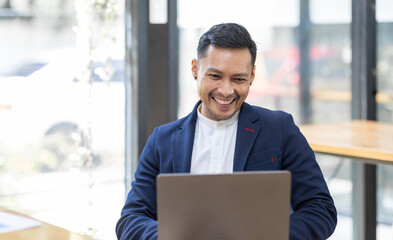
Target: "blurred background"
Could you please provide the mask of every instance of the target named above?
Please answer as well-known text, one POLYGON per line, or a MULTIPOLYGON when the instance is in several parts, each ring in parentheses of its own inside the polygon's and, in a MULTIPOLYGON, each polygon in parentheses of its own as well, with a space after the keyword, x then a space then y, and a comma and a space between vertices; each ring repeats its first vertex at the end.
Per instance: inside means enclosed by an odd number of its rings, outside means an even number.
MULTIPOLYGON (((0 0, 0 206, 28 214, 41 220, 75 231, 88 234, 100 239, 116 239, 114 231, 133 172, 127 170, 126 151, 132 147, 126 144, 126 109, 130 107, 126 94, 127 81, 126 68, 128 61, 126 49, 131 19, 129 0, 0 0)), ((352 0, 309 0, 307 24, 303 25, 300 0, 201 0, 197 1, 177 0, 178 52, 178 97, 177 118, 188 114, 198 99, 195 82, 191 74, 191 61, 196 55, 197 42, 201 34, 214 24, 225 22, 238 22, 249 30, 258 47, 256 78, 246 102, 267 108, 283 110, 293 114, 296 124, 341 122, 351 120, 351 75, 352 51, 351 44, 352 0), (301 84, 300 37, 305 28, 309 34, 306 39, 309 43, 308 80, 307 86, 301 84), (309 100, 305 100, 302 91, 309 88, 309 100)), ((377 120, 393 123, 393 0, 376 0, 377 37, 377 120)), ((339 221, 336 231, 330 239, 352 239, 352 194, 351 160, 318 154, 317 159, 323 171, 339 213, 339 221)), ((393 205, 393 167, 389 165, 378 165, 377 225, 377 239, 392 239, 393 205)), ((154 1, 157 8, 161 1, 154 1)))
POLYGON ((124 1, 44 0, 0 0, 0 176, 0 206, 28 214, 41 220, 75 231, 89 234, 104 239, 115 239, 114 230, 124 199, 124 110, 125 106, 124 75, 124 1))

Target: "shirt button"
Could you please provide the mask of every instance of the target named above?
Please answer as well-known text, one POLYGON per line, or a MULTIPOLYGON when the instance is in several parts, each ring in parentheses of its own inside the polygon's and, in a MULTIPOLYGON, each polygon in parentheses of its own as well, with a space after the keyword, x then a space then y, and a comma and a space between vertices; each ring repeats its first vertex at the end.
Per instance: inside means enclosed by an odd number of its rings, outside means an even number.
POLYGON ((220 144, 219 140, 218 142, 217 140, 216 145, 219 146, 220 144))
POLYGON ((223 123, 219 122, 217 123, 217 127, 219 127, 223 125, 221 124, 223 123))

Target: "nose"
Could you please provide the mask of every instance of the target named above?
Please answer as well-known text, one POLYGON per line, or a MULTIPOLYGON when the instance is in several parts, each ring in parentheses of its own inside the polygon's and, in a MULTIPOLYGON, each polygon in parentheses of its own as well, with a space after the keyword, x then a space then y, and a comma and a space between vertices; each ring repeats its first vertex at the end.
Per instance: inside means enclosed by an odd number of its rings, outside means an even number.
POLYGON ((220 81, 220 87, 219 85, 218 91, 225 97, 227 97, 233 94, 234 93, 234 89, 232 85, 232 82, 228 79, 222 79, 221 83, 220 81))

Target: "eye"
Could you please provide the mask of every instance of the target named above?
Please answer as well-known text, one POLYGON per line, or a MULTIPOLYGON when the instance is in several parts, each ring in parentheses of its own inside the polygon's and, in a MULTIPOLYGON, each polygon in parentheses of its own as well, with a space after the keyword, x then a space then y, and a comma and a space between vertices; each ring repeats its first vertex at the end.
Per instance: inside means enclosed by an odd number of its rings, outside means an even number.
POLYGON ((234 81, 237 82, 241 83, 247 81, 247 79, 243 78, 234 78, 234 81))
POLYGON ((220 78, 220 76, 216 74, 208 74, 208 75, 211 79, 216 80, 220 78))

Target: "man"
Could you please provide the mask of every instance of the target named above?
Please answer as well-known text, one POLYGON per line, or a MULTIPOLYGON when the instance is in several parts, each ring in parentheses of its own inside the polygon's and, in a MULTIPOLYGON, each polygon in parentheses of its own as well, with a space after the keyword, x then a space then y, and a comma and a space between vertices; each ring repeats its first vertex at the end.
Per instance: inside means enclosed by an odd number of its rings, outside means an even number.
POLYGON ((290 217, 290 239, 327 239, 336 227, 336 209, 313 153, 307 142, 294 123, 291 115, 280 111, 272 111, 259 107, 251 106, 244 102, 255 76, 256 45, 245 28, 236 24, 220 24, 213 27, 201 36, 197 51, 199 59, 192 60, 192 74, 197 82, 198 93, 201 100, 195 106, 193 111, 186 117, 171 123, 156 128, 150 137, 142 153, 132 186, 116 228, 118 239, 157 239, 156 176, 160 173, 225 173, 237 171, 288 170, 292 173, 291 204, 293 211, 290 217))

